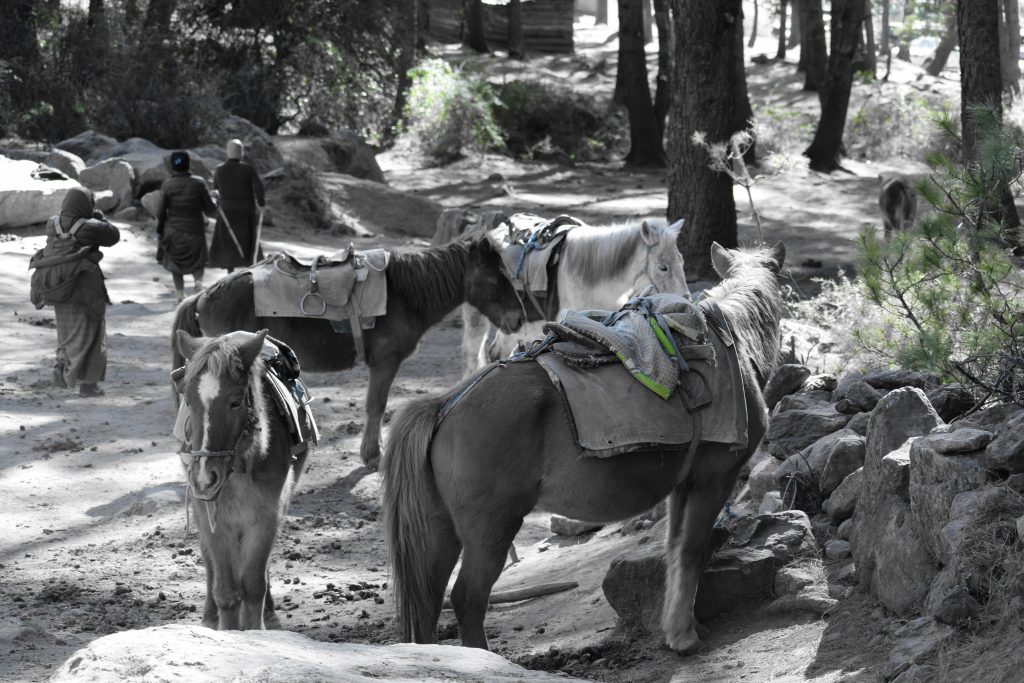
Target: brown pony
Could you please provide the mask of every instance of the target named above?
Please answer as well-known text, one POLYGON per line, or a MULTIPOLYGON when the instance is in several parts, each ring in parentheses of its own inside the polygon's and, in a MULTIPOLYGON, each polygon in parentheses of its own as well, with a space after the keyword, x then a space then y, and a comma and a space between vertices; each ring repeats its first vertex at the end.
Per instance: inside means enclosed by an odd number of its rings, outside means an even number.
POLYGON ((264 616, 274 613, 268 587, 269 558, 281 516, 285 511, 308 452, 304 446, 294 453, 287 422, 263 397, 264 361, 259 357, 268 331, 256 333, 236 332, 212 340, 193 337, 183 330, 177 332, 177 347, 189 359, 182 376, 174 381, 188 408, 191 422, 190 452, 184 455, 193 510, 199 528, 201 552, 206 569, 207 589, 202 625, 219 630, 264 629, 264 616))
MULTIPOLYGON (((367 423, 360 447, 361 460, 371 469, 376 469, 380 456, 381 423, 391 385, 401 364, 415 349, 423 334, 459 305, 466 302, 478 309, 495 325, 507 332, 518 330, 525 318, 522 305, 504 269, 500 255, 486 235, 414 253, 394 253, 386 272, 388 293, 387 314, 378 320, 374 328, 364 331, 366 358, 370 373, 366 402, 367 423)), ((173 330, 183 329, 192 334, 222 334, 235 330, 269 329, 271 335, 292 347, 307 371, 337 371, 351 368, 357 360, 352 334, 336 333, 328 320, 313 318, 255 317, 252 276, 244 273, 221 280, 205 291, 185 299, 176 311, 173 330)), ((173 367, 181 366, 180 355, 174 354, 173 367)))
POLYGON ((701 646, 693 611, 698 577, 708 549, 713 523, 734 484, 740 468, 758 444, 767 426, 767 410, 760 390, 778 363, 781 302, 776 277, 786 254, 781 242, 771 251, 743 252, 712 245, 712 263, 724 280, 706 295, 719 304, 736 341, 748 418, 748 448, 738 451, 717 443, 702 443, 688 464, 687 447, 648 449, 608 458, 585 457, 573 439, 559 395, 538 363, 513 362, 488 374, 457 402, 439 425, 439 409, 461 389, 410 404, 396 416, 383 461, 383 507, 399 624, 404 639, 424 643, 437 642, 436 628, 448 579, 461 553, 463 562, 451 595, 463 645, 487 648, 484 620, 490 592, 503 567, 504 558, 526 514, 537 508, 573 518, 597 522, 613 522, 641 513, 668 496, 667 570, 663 625, 668 645, 679 652, 692 652, 701 646))

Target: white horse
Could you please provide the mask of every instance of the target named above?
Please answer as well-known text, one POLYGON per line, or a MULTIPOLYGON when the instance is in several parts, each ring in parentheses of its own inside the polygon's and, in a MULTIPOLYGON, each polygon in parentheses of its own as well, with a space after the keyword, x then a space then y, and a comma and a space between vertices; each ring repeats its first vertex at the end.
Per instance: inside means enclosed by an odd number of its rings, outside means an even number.
MULTIPOLYGON (((690 295, 685 278, 683 259, 677 247, 677 239, 682 225, 681 221, 667 227, 646 221, 640 224, 599 227, 583 225, 570 230, 565 238, 557 271, 557 291, 559 309, 579 310, 594 309, 617 310, 630 298, 653 286, 653 292, 667 292, 690 295)), ((535 339, 541 338, 544 321, 524 324, 515 334, 502 333, 472 308, 463 305, 463 355, 467 374, 489 363, 507 356, 521 344, 528 346, 535 339)), ((503 225, 490 233, 498 241, 506 229, 503 225)))

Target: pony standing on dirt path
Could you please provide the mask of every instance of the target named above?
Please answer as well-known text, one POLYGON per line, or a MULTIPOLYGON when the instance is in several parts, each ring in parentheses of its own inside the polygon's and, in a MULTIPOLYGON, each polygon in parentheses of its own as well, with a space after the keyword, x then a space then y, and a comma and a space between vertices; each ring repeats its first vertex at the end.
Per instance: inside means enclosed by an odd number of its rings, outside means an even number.
POLYGON ((302 448, 294 452, 287 420, 264 398, 264 361, 260 358, 267 332, 238 332, 210 340, 194 338, 180 329, 176 334, 176 345, 189 360, 175 384, 188 406, 191 424, 190 453, 183 454, 200 534, 200 548, 206 570, 207 588, 202 625, 218 630, 263 629, 265 609, 269 617, 274 612, 268 586, 268 564, 280 517, 285 511, 309 450, 302 448))
MULTIPOLYGON (((666 227, 646 222, 638 224, 601 227, 583 225, 569 230, 562 245, 555 286, 555 306, 551 307, 549 318, 554 319, 560 309, 582 310, 595 309, 617 310, 624 302, 649 287, 656 293, 674 293, 687 296, 689 291, 685 278, 683 258, 676 245, 682 222, 666 227)), ((463 308, 463 353, 465 368, 468 373, 509 355, 521 340, 528 345, 531 340, 543 337, 542 328, 544 321, 526 324, 515 334, 501 333, 475 312, 463 308)), ((507 228, 501 227, 491 232, 492 237, 498 235, 507 228)))
MULTIPOLYGON (((423 334, 464 301, 479 310, 495 325, 508 332, 518 329, 526 318, 522 305, 504 269, 501 257, 488 237, 481 236, 469 241, 462 240, 416 253, 393 253, 387 271, 387 314, 377 320, 375 327, 364 331, 364 340, 370 375, 366 401, 367 422, 360 448, 361 459, 368 468, 376 470, 380 457, 381 425, 390 387, 401 364, 415 349, 423 334)), ((350 368, 356 363, 356 350, 351 334, 335 332, 328 320, 314 318, 256 317, 254 310, 252 277, 245 270, 183 301, 176 311, 173 329, 181 329, 193 334, 221 334, 234 330, 269 329, 271 335, 289 344, 302 361, 304 371, 338 371, 350 368)), ((174 368, 181 365, 180 354, 174 354, 174 368)))
POLYGON ((713 524, 732 488, 741 467, 759 443, 767 427, 768 416, 761 389, 778 364, 781 303, 776 276, 784 262, 785 250, 781 242, 773 251, 743 252, 712 245, 712 263, 724 281, 706 293, 720 308, 734 337, 748 416, 746 449, 734 450, 722 443, 702 443, 688 464, 688 446, 647 449, 607 458, 584 457, 574 439, 558 392, 537 362, 514 362, 490 372, 438 422, 439 411, 459 390, 411 403, 396 415, 383 463, 383 508, 398 618, 403 639, 423 643, 437 643, 436 628, 448 579, 461 553, 463 562, 451 596, 464 646, 487 648, 484 623, 489 594, 503 567, 504 558, 527 513, 536 508, 576 519, 608 523, 641 513, 668 496, 667 569, 663 622, 667 645, 685 654, 702 647, 693 610, 698 579, 708 550, 713 524))

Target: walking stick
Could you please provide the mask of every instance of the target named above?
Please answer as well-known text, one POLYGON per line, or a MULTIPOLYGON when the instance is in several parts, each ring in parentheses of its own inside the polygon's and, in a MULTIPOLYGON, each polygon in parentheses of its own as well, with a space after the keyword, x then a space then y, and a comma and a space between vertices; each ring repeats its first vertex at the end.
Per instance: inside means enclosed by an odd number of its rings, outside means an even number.
POLYGON ((258 207, 258 220, 255 235, 252 259, 252 266, 256 263, 260 249, 260 240, 264 215, 264 207, 258 207))
POLYGON ((238 239, 232 228, 222 207, 218 205, 217 209, 226 229, 234 244, 241 258, 245 260, 245 255, 238 239))

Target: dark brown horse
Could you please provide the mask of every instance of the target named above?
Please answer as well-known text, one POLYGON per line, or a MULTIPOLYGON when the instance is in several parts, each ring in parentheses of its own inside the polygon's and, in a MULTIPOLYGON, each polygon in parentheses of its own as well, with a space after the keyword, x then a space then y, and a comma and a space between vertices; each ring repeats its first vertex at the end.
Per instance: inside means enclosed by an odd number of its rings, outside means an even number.
POLYGON ((778 363, 780 299, 776 277, 786 254, 780 242, 772 252, 732 252, 714 244, 711 261, 724 280, 706 295, 718 303, 736 340, 749 422, 747 448, 736 452, 724 444, 702 443, 688 465, 687 447, 644 450, 609 458, 584 457, 570 432, 560 397, 542 368, 534 362, 513 363, 489 373, 437 424, 439 410, 456 391, 410 404, 396 416, 383 461, 383 506, 399 624, 405 639, 434 644, 446 584, 461 552, 463 562, 451 595, 463 645, 487 648, 484 620, 489 594, 503 567, 504 558, 527 513, 537 508, 584 521, 613 522, 646 511, 668 496, 667 570, 663 625, 669 647, 689 653, 700 647, 693 607, 697 584, 715 519, 730 492, 741 467, 758 444, 767 426, 767 410, 760 390, 778 363))
POLYGON ((189 360, 182 374, 175 381, 176 388, 188 407, 191 427, 189 451, 183 456, 200 535, 200 547, 206 571, 207 590, 202 623, 209 628, 228 630, 264 628, 264 613, 272 614, 273 606, 268 587, 269 558, 279 524, 308 453, 304 445, 293 449, 287 422, 263 395, 264 361, 259 357, 268 331, 256 333, 237 332, 214 339, 195 338, 179 330, 175 344, 189 360))
MULTIPOLYGON (((486 236, 480 236, 470 241, 465 240, 415 253, 394 253, 386 271, 388 293, 387 314, 378 320, 374 328, 364 331, 366 358, 370 373, 366 402, 367 423, 360 448, 361 459, 370 469, 376 469, 380 456, 381 421, 385 410, 389 390, 401 363, 412 353, 425 331, 462 303, 468 302, 504 331, 514 331, 522 325, 525 315, 518 297, 504 270, 500 255, 486 236)), ((352 334, 335 332, 328 320, 311 318, 257 317, 254 312, 252 277, 246 273, 221 280, 206 291, 185 299, 176 311, 173 329, 185 329, 191 334, 217 335, 236 330, 269 329, 271 335, 290 345, 302 361, 304 371, 337 371, 351 368, 357 359, 352 334)), ((175 354, 173 368, 181 365, 180 355, 175 354)), ((458 350, 453 348, 453 362, 458 362, 458 350)))

